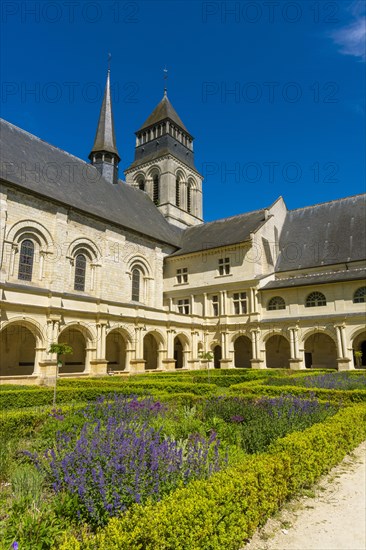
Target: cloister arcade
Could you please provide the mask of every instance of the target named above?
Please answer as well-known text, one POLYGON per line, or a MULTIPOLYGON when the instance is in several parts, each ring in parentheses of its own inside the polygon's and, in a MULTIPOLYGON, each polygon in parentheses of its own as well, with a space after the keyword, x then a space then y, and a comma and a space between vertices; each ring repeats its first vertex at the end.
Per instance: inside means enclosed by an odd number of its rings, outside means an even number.
MULTIPOLYGON (((212 368, 255 368, 254 353, 258 353, 261 360, 260 368, 293 368, 292 343, 283 333, 271 334, 261 338, 257 336, 259 342, 257 352, 254 337, 251 331, 244 333, 233 333, 227 344, 224 337, 216 332, 214 339, 196 333, 195 340, 185 333, 173 330, 172 344, 163 332, 153 328, 141 330, 139 339, 134 340, 132 336, 133 332, 120 327, 89 327, 80 323, 68 323, 59 330, 56 342, 69 344, 74 351, 63 358, 63 365, 60 369, 60 375, 68 375, 93 374, 93 364, 100 362, 106 367, 99 374, 116 371, 137 372, 159 370, 201 368, 208 364, 200 360, 200 353, 206 350, 212 350, 214 360, 208 365, 212 368)), ((51 356, 48 352, 50 341, 47 327, 44 331, 32 320, 16 318, 10 322, 4 323, 0 331, 0 377, 41 377, 44 365, 55 365, 55 356, 51 356)), ((298 368, 327 368, 336 369, 339 364, 339 342, 336 337, 338 331, 316 331, 309 329, 302 333, 297 345, 298 353, 298 368)), ((366 366, 366 330, 359 329, 348 333, 345 349, 349 355, 349 368, 361 368, 366 366), (355 352, 361 352, 356 358, 355 352)))

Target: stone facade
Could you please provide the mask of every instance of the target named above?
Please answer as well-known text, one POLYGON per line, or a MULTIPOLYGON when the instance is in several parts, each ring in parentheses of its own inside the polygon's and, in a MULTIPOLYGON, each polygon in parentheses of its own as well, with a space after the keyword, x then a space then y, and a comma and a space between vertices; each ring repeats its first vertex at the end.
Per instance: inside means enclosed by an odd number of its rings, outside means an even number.
MULTIPOLYGON (((288 211, 282 198, 261 211, 202 225, 202 181, 195 169, 169 154, 150 161, 144 160, 127 170, 127 183, 109 184, 134 188, 125 195, 126 201, 136 200, 150 221, 150 226, 141 219, 141 225, 121 214, 120 224, 110 215, 99 214, 77 205, 73 196, 67 203, 45 191, 45 185, 35 192, 35 188, 2 172, 0 191, 1 215, 0 219, 1 257, 0 382, 45 383, 55 375, 56 357, 49 353, 50 343, 64 342, 72 345, 73 353, 66 357, 60 376, 100 376, 109 371, 131 373, 154 370, 197 369, 208 365, 200 360, 200 352, 212 351, 214 358, 210 368, 325 368, 352 369, 366 364, 366 352, 364 259, 358 251, 364 247, 364 237, 354 229, 364 222, 354 212, 365 212, 360 206, 361 195, 297 211, 288 211), (153 207, 162 212, 151 227, 152 178, 154 166, 159 169, 164 202, 153 207), (187 212, 186 183, 195 176, 194 211, 187 212), (310 259, 309 249, 315 242, 327 243, 327 251, 310 259), (174 205, 177 174, 180 178, 180 206, 174 205), (312 215, 312 223, 306 225, 309 234, 298 225, 302 217, 312 215), (334 258, 329 247, 329 228, 338 225, 333 238, 334 258), (146 184, 145 190, 135 189, 142 173, 146 184), (355 357, 354 351, 363 351, 363 357, 355 357), (342 220, 353 219, 350 227, 342 220), (169 223, 175 228, 170 235, 169 223), (286 234, 295 239, 286 241, 286 234)), ((47 144, 37 151, 38 158, 48 154, 47 144)), ((26 139, 21 130, 12 128, 20 139, 26 139)), ((40 147, 36 138, 31 137, 34 148, 40 147)))

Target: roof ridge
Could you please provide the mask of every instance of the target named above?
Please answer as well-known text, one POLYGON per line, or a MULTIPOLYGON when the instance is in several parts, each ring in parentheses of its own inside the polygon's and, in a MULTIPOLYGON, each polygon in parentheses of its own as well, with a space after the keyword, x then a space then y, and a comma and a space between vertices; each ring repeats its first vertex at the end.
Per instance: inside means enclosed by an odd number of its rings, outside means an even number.
POLYGON ((61 152, 91 167, 90 163, 87 162, 79 157, 78 157, 59 147, 54 145, 43 139, 33 134, 6 120, 0 117, 0 121, 15 129, 21 133, 26 135, 34 139, 35 139, 53 149, 61 152))
POLYGON ((359 193, 357 194, 356 194, 331 200, 313 204, 314 205, 309 205, 302 207, 297 208, 288 210, 289 213, 316 207, 316 206, 320 206, 337 202, 339 202, 350 199, 356 197, 366 196, 366 193, 359 193))
POLYGON ((357 267, 359 268, 347 269, 335 270, 331 270, 323 271, 315 273, 310 273, 290 276, 283 278, 276 279, 279 280, 277 281, 299 279, 316 277, 322 275, 326 275, 342 273, 351 272, 365 271, 366 267, 357 267))
MULTIPOLYGON (((199 226, 212 224, 220 222, 224 222, 237 218, 250 215, 256 213, 263 212, 267 209, 265 208, 255 210, 244 213, 238 214, 224 218, 216 219, 218 220, 213 220, 208 222, 204 222, 204 224, 200 224, 199 226)), ((194 227, 199 227, 197 226, 192 226, 190 229, 194 227)))

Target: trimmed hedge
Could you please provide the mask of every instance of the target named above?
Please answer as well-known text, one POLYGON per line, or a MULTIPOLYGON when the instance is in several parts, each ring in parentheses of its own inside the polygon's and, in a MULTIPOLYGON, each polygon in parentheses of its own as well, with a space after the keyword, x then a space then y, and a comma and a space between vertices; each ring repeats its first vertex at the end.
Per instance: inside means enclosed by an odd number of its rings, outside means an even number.
MULTIPOLYGON (((165 382, 155 383, 131 383, 118 386, 114 385, 103 385, 89 386, 82 381, 77 387, 59 387, 57 390, 57 405, 78 401, 89 401, 97 399, 99 396, 111 393, 116 393, 126 395, 143 395, 147 394, 158 397, 162 394, 178 394, 187 393, 197 395, 208 395, 216 392, 217 386, 213 384, 174 383, 169 384, 165 382)), ((24 392, 20 390, 10 390, 0 394, 0 409, 3 411, 9 409, 31 407, 45 405, 51 405, 53 400, 53 389, 49 388, 42 388, 29 392, 24 392)))
POLYGON ((309 486, 320 476, 329 470, 366 437, 366 404, 358 404, 343 409, 323 423, 315 425, 301 433, 295 432, 272 444, 268 452, 246 459, 236 467, 229 468, 214 475, 208 481, 194 481, 184 488, 179 489, 156 504, 135 505, 120 518, 113 518, 106 527, 94 536, 83 534, 81 542, 69 532, 65 533, 64 541, 57 547, 62 550, 155 550, 237 550, 254 532, 271 515, 290 497, 297 493, 299 488, 309 486))
POLYGON ((307 397, 314 396, 320 399, 326 399, 339 402, 339 401, 348 402, 361 402, 366 401, 366 390, 342 390, 334 389, 312 388, 286 385, 281 386, 252 385, 244 383, 243 383, 230 386, 230 393, 240 395, 255 394, 258 396, 265 396, 269 397, 274 396, 278 396, 284 394, 288 394, 299 397, 307 397))

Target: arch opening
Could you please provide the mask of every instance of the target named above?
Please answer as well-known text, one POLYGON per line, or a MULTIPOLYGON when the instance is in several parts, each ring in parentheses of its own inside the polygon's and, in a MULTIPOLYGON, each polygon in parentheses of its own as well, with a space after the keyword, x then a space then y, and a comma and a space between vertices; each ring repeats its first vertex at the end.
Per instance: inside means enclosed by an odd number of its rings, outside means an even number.
POLYGON ((107 335, 106 340, 106 358, 108 365, 108 371, 118 371, 125 370, 126 366, 126 341, 122 334, 116 330, 113 330, 107 335))
POLYGON ((34 371, 36 350, 36 338, 32 332, 26 326, 19 324, 13 324, 3 329, 0 334, 1 359, 0 364, 0 376, 11 376, 32 375, 34 371))
POLYGON ((267 340, 266 345, 266 364, 267 368, 283 368, 288 369, 290 365, 289 361, 291 356, 290 349, 290 344, 284 336, 280 335, 273 335, 267 340))
POLYGON ((145 361, 145 370, 154 370, 158 368, 158 362, 159 358, 158 355, 159 346, 157 341, 155 337, 152 333, 148 333, 150 334, 145 335, 143 342, 143 358, 145 361))
POLYGON ((180 336, 176 336, 174 340, 174 350, 175 368, 178 369, 182 369, 184 366, 184 362, 183 345, 179 337, 180 336))
POLYGON ((329 335, 318 332, 311 335, 306 339, 304 348, 305 358, 305 364, 306 368, 333 368, 333 369, 337 368, 337 352, 335 343, 329 335))
POLYGON ((247 337, 242 335, 235 340, 234 345, 234 363, 236 368, 251 368, 252 350, 251 340, 247 337))
POLYGON ((72 347, 73 351, 72 354, 66 355, 63 359, 63 365, 59 370, 60 374, 81 373, 85 370, 86 356, 86 338, 80 330, 74 327, 68 327, 59 336, 58 343, 65 343, 72 347))
POLYGON ((218 369, 219 368, 221 367, 220 360, 221 362, 222 356, 222 348, 220 345, 216 345, 213 350, 214 360, 214 368, 218 369))
POLYGON ((366 330, 354 338, 353 343, 353 354, 354 364, 355 368, 366 368, 366 330), (361 356, 357 353, 354 352, 361 352, 361 356))

